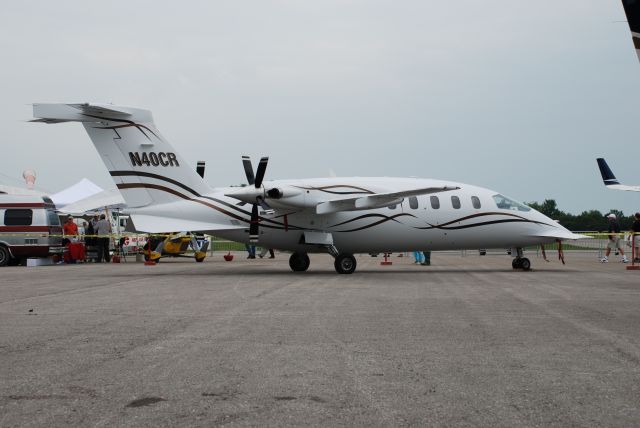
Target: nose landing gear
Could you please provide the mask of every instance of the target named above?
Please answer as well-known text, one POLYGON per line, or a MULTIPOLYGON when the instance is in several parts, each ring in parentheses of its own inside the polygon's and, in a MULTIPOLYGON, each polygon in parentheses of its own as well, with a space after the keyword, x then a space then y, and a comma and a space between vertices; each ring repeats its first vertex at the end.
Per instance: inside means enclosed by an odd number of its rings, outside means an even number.
MULTIPOLYGON (((513 269, 520 269, 526 271, 531 270, 531 261, 527 258, 523 257, 523 252, 522 248, 516 248, 515 254, 515 258, 513 259, 512 264, 513 269)), ((512 250, 512 254, 514 253, 512 250)))

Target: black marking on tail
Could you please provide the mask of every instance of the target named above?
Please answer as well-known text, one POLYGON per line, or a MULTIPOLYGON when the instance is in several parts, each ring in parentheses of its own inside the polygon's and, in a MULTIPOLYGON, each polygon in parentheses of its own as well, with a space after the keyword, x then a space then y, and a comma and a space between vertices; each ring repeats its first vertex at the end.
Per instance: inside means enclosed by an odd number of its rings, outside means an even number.
POLYGON ((597 161, 600 172, 605 185, 620 184, 604 159, 605 158, 598 158, 597 161))

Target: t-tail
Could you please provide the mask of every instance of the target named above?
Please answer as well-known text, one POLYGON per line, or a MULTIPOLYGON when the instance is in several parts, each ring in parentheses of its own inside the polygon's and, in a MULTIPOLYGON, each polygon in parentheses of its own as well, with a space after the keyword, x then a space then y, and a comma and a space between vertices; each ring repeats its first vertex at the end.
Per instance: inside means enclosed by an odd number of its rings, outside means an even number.
POLYGON ((640 0, 622 0, 622 2, 630 29, 632 35, 632 39, 639 59, 640 59, 640 0))
POLYGON ((640 191, 640 186, 637 186, 621 184, 620 183, 606 162, 604 158, 598 158, 597 161, 600 172, 604 183, 607 188, 616 190, 633 191, 640 191))
POLYGON ((150 111, 141 109, 109 105, 89 104, 33 104, 34 122, 54 123, 69 122, 81 122, 85 128, 129 208, 136 208, 188 199, 211 192, 210 188, 196 170, 187 164, 184 160, 161 135, 155 125, 150 111))

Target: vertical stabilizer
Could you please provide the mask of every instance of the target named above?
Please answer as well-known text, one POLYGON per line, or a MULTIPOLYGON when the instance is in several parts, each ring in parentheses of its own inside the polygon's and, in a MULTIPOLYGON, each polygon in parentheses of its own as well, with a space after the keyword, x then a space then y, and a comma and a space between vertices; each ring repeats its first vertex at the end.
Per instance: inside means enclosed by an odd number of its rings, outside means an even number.
POLYGON ((211 188, 206 183, 184 160, 160 134, 155 125, 150 111, 135 108, 107 105, 85 104, 33 104, 35 121, 47 123, 82 122, 91 139, 128 206, 132 208, 167 203, 190 198, 210 192, 211 188))

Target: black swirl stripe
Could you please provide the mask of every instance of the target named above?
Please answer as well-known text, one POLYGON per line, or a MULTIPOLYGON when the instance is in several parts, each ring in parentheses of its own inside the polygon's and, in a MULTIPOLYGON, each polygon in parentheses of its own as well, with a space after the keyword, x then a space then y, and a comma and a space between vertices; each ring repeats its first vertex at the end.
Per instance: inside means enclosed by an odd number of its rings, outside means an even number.
POLYGON ((423 227, 414 227, 415 229, 426 230, 432 229, 455 230, 479 226, 502 223, 513 222, 525 222, 543 225, 552 226, 546 223, 527 219, 527 218, 512 213, 490 212, 480 213, 463 217, 438 225, 429 224, 429 226, 423 227), (455 223, 459 223, 466 220, 482 217, 486 217, 487 216, 501 216, 514 217, 514 219, 509 219, 489 221, 478 223, 473 223, 469 225, 449 226, 455 223))
POLYGON ((503 219, 501 220, 496 220, 470 224, 457 226, 450 226, 446 227, 440 226, 416 227, 414 229, 425 230, 441 229, 444 230, 456 230, 465 229, 484 226, 495 224, 508 223, 531 223, 545 225, 547 224, 539 222, 525 219, 503 219))
POLYGON ((131 176, 135 176, 151 178, 167 182, 175 185, 187 191, 194 196, 199 197, 203 196, 191 188, 176 180, 157 174, 146 172, 128 170, 130 171, 119 170, 121 171, 110 171, 110 175, 113 177, 131 176))
POLYGON ((145 129, 153 135, 159 140, 160 140, 159 136, 155 132, 145 125, 140 124, 130 120, 122 119, 117 119, 105 117, 82 113, 82 115, 106 121, 117 122, 124 123, 125 125, 112 126, 104 127, 93 127, 99 129, 111 129, 115 131, 117 128, 134 127, 140 131, 148 140, 152 140, 144 131, 145 129))
MULTIPOLYGON (((228 216, 245 223, 250 224, 252 220, 249 218, 245 218, 208 202, 185 195, 173 189, 159 185, 147 183, 124 183, 122 184, 117 184, 118 189, 126 190, 125 189, 147 188, 165 192, 189 201, 195 202, 213 209, 228 216)), ((267 220, 269 219, 260 218, 261 223, 261 227, 272 229, 281 230, 285 229, 284 224, 276 223, 275 225, 267 224, 263 224, 261 220, 267 220)), ((294 226, 288 226, 289 229, 293 228, 294 226)), ((295 226, 298 230, 302 228, 295 226)))
MULTIPOLYGON (((111 176, 115 177, 130 176, 135 176, 151 178, 170 183, 175 185, 185 190, 193 195, 193 196, 210 200, 226 206, 250 217, 251 216, 251 212, 238 207, 234 205, 212 197, 201 195, 193 189, 176 180, 160 175, 152 173, 139 171, 133 171, 110 171, 111 176)), ((184 199, 192 199, 163 186, 159 186, 147 186, 146 187, 164 191, 178 196, 184 199)), ((284 223, 265 218, 261 218, 261 226, 267 227, 267 225, 262 222, 267 222, 276 225, 284 227, 284 223)), ((288 225, 288 229, 302 230, 303 228, 293 225, 288 225)), ((127 184, 125 188, 133 188, 131 184, 127 184)))
POLYGON ((405 216, 409 216, 415 218, 417 218, 414 215, 406 213, 397 214, 392 216, 387 216, 382 214, 376 213, 372 213, 370 214, 365 214, 343 222, 335 224, 329 227, 337 227, 367 218, 380 218, 388 220, 392 220, 399 223, 396 218, 405 216))
MULTIPOLYGON (((376 222, 371 223, 367 225, 351 229, 345 230, 339 230, 334 232, 340 233, 360 231, 371 228, 389 221, 393 221, 397 223, 402 224, 402 223, 395 219, 401 216, 411 215, 409 214, 399 214, 390 217, 388 216, 382 216, 383 218, 376 222)), ((379 217, 382 215, 364 215, 352 220, 354 221, 361 218, 370 217, 379 217)), ((344 223, 349 223, 349 221, 344 223)))

